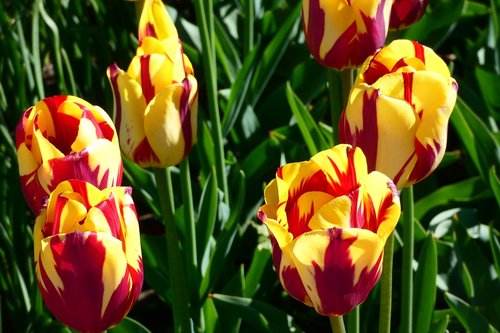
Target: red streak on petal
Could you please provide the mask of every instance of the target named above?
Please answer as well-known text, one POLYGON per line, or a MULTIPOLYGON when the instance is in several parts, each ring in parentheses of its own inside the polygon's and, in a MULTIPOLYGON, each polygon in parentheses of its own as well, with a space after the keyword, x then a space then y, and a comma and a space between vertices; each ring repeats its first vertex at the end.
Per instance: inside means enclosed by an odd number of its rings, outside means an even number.
POLYGON ((155 97, 155 89, 153 84, 151 80, 150 70, 149 66, 150 62, 150 55, 143 55, 145 56, 141 56, 140 60, 141 68, 141 84, 144 96, 147 104, 155 97))
MULTIPOLYGON (((303 19, 303 29, 306 35, 306 42, 313 56, 321 63, 321 59, 319 55, 320 46, 322 41, 324 37, 325 29, 325 15, 324 11, 320 7, 319 0, 309 0, 309 9, 308 26, 305 25, 305 19, 303 19)), ((302 11, 302 17, 304 14, 302 11)))
POLYGON ((101 165, 97 165, 96 169, 91 169, 89 159, 89 150, 85 149, 83 151, 66 156, 62 158, 50 160, 49 164, 52 170, 53 178, 48 186, 50 191, 54 190, 57 185, 64 180, 75 179, 85 181, 101 189, 112 186, 117 186, 121 185, 122 175, 122 169, 121 160, 116 162, 120 164, 120 167, 118 168, 116 173, 111 174, 109 169, 104 172, 100 179, 99 176, 101 165))
POLYGON ((436 158, 440 151, 441 147, 439 143, 434 140, 434 144, 436 147, 436 152, 430 144, 426 147, 419 141, 415 139, 415 150, 417 157, 417 161, 414 167, 409 176, 409 180, 411 183, 415 183, 425 178, 437 167, 436 162, 436 158))
POLYGON ((154 25, 150 22, 148 22, 145 27, 145 35, 142 37, 146 37, 147 36, 157 38, 156 30, 155 29, 154 25))
POLYGON ((412 72, 403 72, 402 75, 403 75, 404 93, 404 98, 412 107, 415 111, 415 106, 412 101, 413 89, 413 77, 414 73, 412 72))
POLYGON ((183 90, 180 99, 180 110, 179 108, 181 124, 185 144, 184 147, 184 157, 188 154, 193 144, 193 138, 191 122, 191 107, 190 109, 189 99, 191 91, 191 84, 187 76, 182 82, 183 90))
POLYGON ((325 252, 324 263, 324 269, 322 269, 318 263, 312 261, 315 271, 315 278, 318 295, 321 301, 318 311, 324 315, 342 315, 350 311, 356 306, 363 302, 380 277, 381 273, 381 268, 382 254, 377 258, 377 262, 373 268, 369 270, 365 267, 361 272, 358 282, 355 286, 354 283, 356 262, 352 262, 350 258, 349 249, 355 240, 354 238, 348 239, 342 239, 342 229, 334 228, 328 230, 330 238, 330 242, 325 252))
POLYGON ((47 306, 57 319, 69 326, 82 332, 94 332, 106 330, 111 323, 101 322, 102 297, 104 290, 102 282, 102 271, 106 250, 97 239, 97 234, 92 234, 85 240, 82 232, 68 233, 64 242, 57 237, 51 239, 50 245, 56 265, 56 271, 64 285, 64 290, 56 289, 44 268, 40 258, 36 258, 39 264, 41 275, 47 290, 45 290, 39 282, 40 291, 47 306))
MULTIPOLYGON (((415 156, 415 152, 413 152, 405 162, 399 171, 394 177, 393 182, 396 184, 398 184, 400 179, 406 170, 410 162, 413 158, 415 156)), ((402 185, 404 185, 403 183, 402 185)))
POLYGON ((288 266, 281 269, 282 250, 280 248, 274 236, 270 233, 270 238, 272 246, 272 252, 273 264, 277 273, 282 275, 282 284, 284 289, 293 297, 305 303, 310 304, 310 301, 296 268, 288 266))
POLYGON ((281 178, 279 179, 283 179, 282 171, 282 167, 279 167, 276 172, 276 177, 281 178))
MULTIPOLYGON (((330 193, 334 192, 330 184, 327 180, 325 173, 321 170, 320 170, 306 179, 302 179, 300 184, 293 191, 289 191, 285 209, 288 222, 288 231, 293 234, 294 238, 299 236, 304 233, 311 230, 308 225, 310 219, 314 214, 315 210, 314 207, 308 207, 299 206, 298 203, 299 198, 305 193, 313 191, 317 191, 330 193)), ((315 207, 317 209, 320 207, 315 207)))
POLYGON ((425 64, 425 51, 423 46, 417 42, 416 41, 412 41, 412 42, 414 46, 415 52, 415 56, 419 59, 425 64))
POLYGON ((362 129, 355 129, 355 124, 352 124, 353 127, 349 124, 345 115, 346 110, 342 115, 339 126, 339 134, 341 143, 351 144, 352 146, 361 148, 367 159, 368 172, 371 172, 375 170, 377 159, 378 133, 377 116, 377 108, 376 103, 379 96, 379 91, 375 89, 371 95, 367 92, 364 92, 363 97, 362 119, 363 119, 362 129))
POLYGON ((121 104, 121 93, 119 89, 117 80, 118 76, 119 67, 114 63, 108 67, 108 73, 109 77, 112 87, 114 97, 115 107, 114 120, 117 131, 119 132, 121 128, 121 115, 122 111, 121 104))
POLYGON ((160 161, 156 154, 155 154, 146 138, 144 138, 139 144, 136 148, 133 154, 133 160, 139 164, 148 162, 159 163, 160 161))
POLYGON ((366 83, 370 85, 373 85, 378 79, 387 74, 391 72, 385 65, 377 60, 376 61, 377 56, 375 55, 370 62, 369 66, 367 69, 363 74, 366 83))

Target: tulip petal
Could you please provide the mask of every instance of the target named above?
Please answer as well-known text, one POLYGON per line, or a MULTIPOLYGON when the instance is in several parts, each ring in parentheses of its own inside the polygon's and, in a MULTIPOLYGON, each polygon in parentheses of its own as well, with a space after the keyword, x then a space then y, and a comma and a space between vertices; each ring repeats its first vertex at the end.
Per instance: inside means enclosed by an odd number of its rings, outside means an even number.
POLYGON ((147 107, 144 122, 146 134, 153 150, 158 157, 161 165, 176 165, 184 158, 191 148, 196 132, 196 127, 193 128, 196 122, 196 108, 192 108, 191 98, 196 98, 192 89, 190 80, 185 80, 183 83, 170 85, 157 94, 147 107))
POLYGON ((384 44, 388 28, 390 12, 392 1, 383 0, 371 1, 358 1, 354 2, 342 0, 329 1, 325 0, 305 0, 303 4, 303 18, 306 41, 314 57, 324 66, 341 70, 347 67, 356 67, 362 64, 365 59, 384 44))
POLYGON ((127 265, 121 249, 121 242, 112 237, 101 234, 76 232, 69 234, 55 236, 42 240, 40 256, 37 260, 37 270, 41 279, 41 292, 48 307, 57 318, 68 325, 80 331, 89 331, 104 330, 116 323, 117 316, 105 316, 107 311, 124 313, 120 318, 128 311, 131 305, 127 300, 129 291, 132 287, 126 272, 127 265), (116 292, 122 298, 121 302, 109 303, 116 292), (52 281, 59 281, 59 285, 54 285, 52 281))
POLYGON ((174 24, 161 0, 145 0, 139 22, 139 30, 138 35, 139 41, 148 36, 162 39, 172 37, 178 38, 177 31, 174 24))
POLYGON ((292 259, 298 270, 301 280, 304 284, 313 305, 318 313, 325 315, 341 315, 350 311, 365 300, 368 294, 380 277, 381 269, 382 254, 384 243, 374 234, 366 230, 356 229, 349 230, 335 228, 322 231, 312 231, 295 240, 291 245, 290 251, 292 259))

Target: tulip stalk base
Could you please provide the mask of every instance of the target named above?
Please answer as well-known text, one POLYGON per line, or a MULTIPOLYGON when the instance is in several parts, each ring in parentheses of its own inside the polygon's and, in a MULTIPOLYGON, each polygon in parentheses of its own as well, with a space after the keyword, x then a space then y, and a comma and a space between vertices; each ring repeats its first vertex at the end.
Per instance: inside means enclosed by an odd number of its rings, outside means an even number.
POLYGON ((187 293, 185 272, 175 220, 175 208, 173 200, 173 192, 171 178, 169 169, 153 168, 163 216, 167 241, 167 253, 169 269, 170 286, 172 290, 172 303, 174 319, 174 333, 186 332, 190 332, 191 328, 189 314, 189 306, 187 293))
POLYGON ((388 238, 384 247, 383 270, 381 278, 380 312, 379 317, 379 333, 390 333, 391 329, 391 322, 392 300, 392 285, 393 263, 394 241, 394 231, 388 238))
POLYGON ((330 316, 329 318, 332 330, 332 333, 346 333, 343 318, 342 316, 330 316))
POLYGON ((402 192, 403 218, 403 250, 402 277, 402 289, 401 293, 402 297, 401 322, 401 331, 407 333, 412 333, 413 294, 413 275, 412 266, 414 254, 414 210, 413 187, 411 186, 406 188, 402 192))

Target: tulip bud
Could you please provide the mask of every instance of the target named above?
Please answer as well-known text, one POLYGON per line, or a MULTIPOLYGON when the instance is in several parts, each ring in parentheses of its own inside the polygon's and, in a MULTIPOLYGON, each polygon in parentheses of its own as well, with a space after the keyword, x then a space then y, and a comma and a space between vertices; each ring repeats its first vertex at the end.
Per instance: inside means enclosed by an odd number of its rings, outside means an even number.
POLYGON ((457 97, 458 84, 450 75, 449 69, 444 62, 433 50, 418 43, 407 40, 396 40, 365 61, 359 73, 340 121, 339 134, 341 142, 362 148, 367 157, 369 170, 378 170, 392 179, 399 189, 413 184, 425 178, 434 170, 443 158, 446 147, 448 122, 457 97))
POLYGON ((75 178, 86 181, 102 189, 111 186, 120 185, 122 177, 122 164, 117 136, 112 120, 102 109, 74 96, 54 96, 42 100, 24 112, 17 126, 16 135, 16 143, 22 189, 27 202, 36 215, 40 210, 51 191, 63 180, 75 178))
POLYGON ((165 167, 179 164, 189 152, 193 145, 196 137, 197 123, 197 82, 193 74, 193 68, 188 58, 184 55, 180 41, 174 38, 160 40, 150 37, 144 37, 126 73, 115 64, 108 67, 107 73, 112 87, 115 100, 114 120, 118 130, 122 151, 131 160, 143 167, 165 167))
POLYGON ((380 277, 382 269, 383 250, 386 240, 396 226, 400 213, 399 199, 395 186, 389 178, 378 172, 368 174, 366 160, 361 149, 345 145, 339 145, 314 155, 309 161, 287 164, 278 169, 276 176, 265 189, 265 204, 259 208, 258 216, 267 227, 270 235, 273 251, 273 262, 281 283, 284 288, 291 296, 316 309, 318 313, 329 316, 345 314, 364 301, 380 277))
POLYGON ((388 29, 392 0, 355 1, 335 0, 304 0, 302 9, 303 27, 307 44, 311 53, 318 62, 326 67, 339 70, 351 67, 359 67, 367 57, 371 55, 378 49, 384 45, 388 29))
POLYGON ((145 0, 139 23, 139 28, 138 37, 140 42, 145 37, 153 37, 161 40, 166 38, 173 37, 178 40, 178 35, 177 30, 164 5, 161 0, 145 0))
POLYGON ((131 187, 113 187, 100 190, 88 183, 73 179, 59 184, 49 197, 47 207, 43 209, 37 218, 34 229, 34 255, 37 281, 44 302, 57 319, 76 330, 83 332, 101 332, 117 324, 129 311, 139 296, 143 282, 143 269, 138 222, 134 204, 131 195, 131 187))
POLYGON ((421 18, 425 11, 429 0, 394 0, 392 7, 389 26, 390 29, 401 29, 409 26, 416 22, 421 18))

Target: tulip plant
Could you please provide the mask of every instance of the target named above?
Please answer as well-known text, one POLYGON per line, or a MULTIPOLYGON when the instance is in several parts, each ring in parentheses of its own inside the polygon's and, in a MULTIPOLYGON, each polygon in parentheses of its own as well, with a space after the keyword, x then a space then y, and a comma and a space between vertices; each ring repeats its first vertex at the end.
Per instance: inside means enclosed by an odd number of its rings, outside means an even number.
POLYGON ((350 332, 500 332, 500 146, 498 130, 500 117, 500 0, 265 0, 196 0, 68 1, 38 0, 31 2, 2 1, 0 9, 0 332, 207 332, 350 332))

